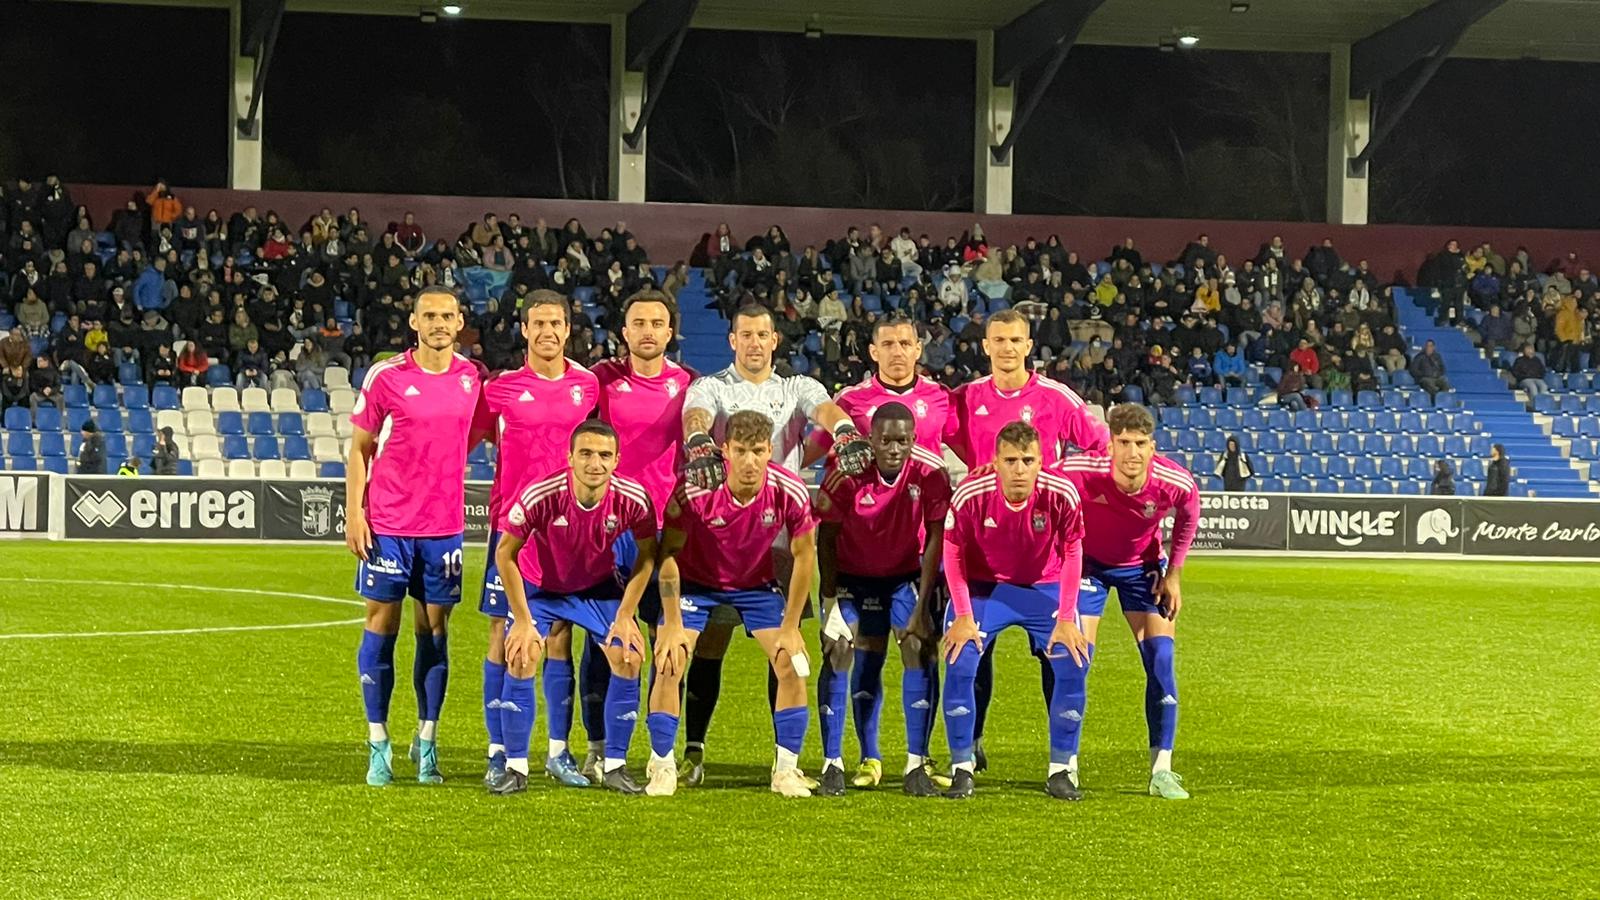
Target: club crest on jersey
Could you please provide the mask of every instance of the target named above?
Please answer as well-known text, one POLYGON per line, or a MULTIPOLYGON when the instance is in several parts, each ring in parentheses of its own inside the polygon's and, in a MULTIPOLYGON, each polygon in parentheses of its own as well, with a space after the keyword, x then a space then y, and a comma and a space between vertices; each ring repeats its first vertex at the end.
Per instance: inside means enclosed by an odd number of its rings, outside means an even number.
POLYGON ((680 388, 676 381, 667 381, 666 390, 669 398, 674 398, 678 395, 680 388))
POLYGON ((471 392, 475 379, 473 376, 465 374, 459 377, 459 382, 464 392, 471 392))
POLYGON ((614 513, 608 514, 604 522, 604 529, 608 532, 615 531, 619 525, 619 517, 614 513))
POLYGON ((922 418, 926 417, 928 410, 928 406, 925 400, 919 399, 914 402, 914 410, 915 414, 918 418, 922 418))
POLYGON ((1046 530, 1047 524, 1045 514, 1041 511, 1034 511, 1032 515, 1032 526, 1034 531, 1038 533, 1042 533, 1046 530))
POLYGON ((581 405, 583 396, 583 390, 581 386, 575 385, 569 388, 569 395, 574 405, 581 405))
POLYGON ((1034 411, 1031 405, 1024 405, 1020 411, 1020 418, 1025 423, 1031 423, 1032 419, 1034 415, 1034 411))
POLYGON ((919 501, 920 497, 920 485, 913 484, 908 486, 907 491, 910 498, 913 502, 919 501))
POLYGON ((1156 512, 1156 505, 1154 501, 1146 501, 1143 506, 1143 514, 1145 518, 1150 518, 1154 516, 1156 512))
POLYGON ((776 516, 775 511, 769 507, 763 510, 762 517, 762 524, 769 527, 775 524, 776 520, 776 516))

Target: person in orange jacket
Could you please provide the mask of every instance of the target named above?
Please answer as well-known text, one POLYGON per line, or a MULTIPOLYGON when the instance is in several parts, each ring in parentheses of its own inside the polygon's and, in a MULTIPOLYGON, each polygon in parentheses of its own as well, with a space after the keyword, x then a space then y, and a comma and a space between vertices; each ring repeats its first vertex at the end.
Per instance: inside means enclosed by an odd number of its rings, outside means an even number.
POLYGON ((146 202, 149 207, 152 222, 157 229, 162 225, 169 225, 176 221, 183 213, 183 203, 175 197, 164 179, 158 179, 153 189, 146 195, 146 202))

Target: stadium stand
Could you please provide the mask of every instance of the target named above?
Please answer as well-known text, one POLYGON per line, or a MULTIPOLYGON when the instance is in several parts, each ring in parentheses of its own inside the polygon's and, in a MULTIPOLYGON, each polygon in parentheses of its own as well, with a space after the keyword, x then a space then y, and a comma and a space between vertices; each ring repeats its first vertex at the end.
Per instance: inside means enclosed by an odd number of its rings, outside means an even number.
MULTIPOLYGON (((1523 249, 1509 263, 1486 244, 1465 253, 1453 243, 1432 255, 1413 284, 1389 283, 1325 242, 1296 257, 1274 237, 1235 264, 1202 236, 1160 262, 1131 240, 1096 259, 1071 251, 1055 237, 990 247, 979 229, 944 239, 852 229, 819 247, 793 248, 779 225, 746 241, 709 232, 677 266, 654 266, 635 235, 606 228, 591 237, 575 218, 558 229, 485 220, 468 224, 456 239, 427 239, 418 223, 366 223, 357 213, 298 226, 252 208, 200 216, 191 207, 173 224, 152 228, 147 209, 123 210, 100 230, 63 184, 5 184, 0 298, 0 394, 6 468, 74 471, 86 420, 104 434, 108 473, 132 455, 149 474, 157 432, 171 429, 181 472, 220 477, 342 476, 356 394, 371 363, 408 346, 405 313, 420 286, 451 287, 472 313, 461 346, 486 371, 515 366, 524 352, 514 318, 523 294, 547 287, 571 297, 574 325, 568 356, 590 364, 619 352, 620 301, 643 285, 661 286, 679 301, 681 360, 702 372, 727 365, 726 313, 746 301, 773 307, 782 339, 779 369, 813 375, 833 391, 866 375, 872 323, 898 313, 918 322, 928 375, 951 386, 983 373, 983 318, 1002 309, 1016 308, 1034 321, 1036 365, 1095 403, 1142 402, 1157 408, 1160 446, 1219 490, 1218 462, 1231 435, 1254 463, 1253 490, 1419 494, 1432 489, 1437 461, 1449 462, 1461 493, 1482 492, 1491 445, 1501 445, 1513 463, 1512 494, 1584 498, 1600 491, 1590 472, 1600 461, 1590 316, 1600 282, 1571 256, 1540 268, 1523 249), (516 261, 508 271, 481 266, 483 249, 499 235, 516 261)), ((489 477, 493 452, 481 447, 469 462, 469 477, 489 477)))

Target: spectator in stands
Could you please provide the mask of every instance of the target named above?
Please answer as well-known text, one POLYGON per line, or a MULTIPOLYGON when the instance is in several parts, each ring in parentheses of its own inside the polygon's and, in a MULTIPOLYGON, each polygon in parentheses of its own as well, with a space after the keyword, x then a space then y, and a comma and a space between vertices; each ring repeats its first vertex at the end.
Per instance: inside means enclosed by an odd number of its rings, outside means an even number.
POLYGON ((210 359, 205 347, 195 340, 189 340, 179 357, 177 363, 182 383, 186 386, 204 387, 206 383, 206 374, 210 365, 210 359))
POLYGON ((1236 342, 1230 341, 1214 354, 1212 361, 1213 369, 1223 387, 1246 386, 1247 363, 1243 351, 1236 342))
POLYGON ((1382 328, 1380 334, 1375 337, 1375 344, 1378 356, 1378 364, 1391 373, 1406 370, 1409 364, 1405 350, 1406 345, 1403 337, 1398 334, 1394 323, 1386 323, 1382 328))
POLYGON ((0 411, 16 406, 26 406, 31 395, 28 373, 23 366, 8 366, 0 376, 0 411))
POLYGON ((1328 365, 1321 370, 1322 380, 1322 388, 1330 392, 1337 391, 1350 391, 1352 387, 1352 378, 1346 367, 1346 360, 1341 354, 1334 352, 1329 355, 1328 365))
POLYGON ((328 356, 314 338, 307 337, 302 342, 294 362, 294 369, 300 390, 320 390, 322 386, 322 374, 329 364, 328 356))
POLYGON ((89 381, 93 384, 112 383, 116 381, 117 369, 116 362, 109 344, 102 340, 89 355, 85 364, 85 368, 89 381))
POLYGON ((154 385, 163 384, 176 387, 179 383, 178 361, 172 352, 171 344, 161 343, 155 347, 155 352, 146 357, 144 380, 147 384, 154 385))
POLYGON ((156 227, 170 225, 180 217, 184 208, 182 203, 173 193, 164 179, 158 179, 154 187, 147 195, 145 199, 150 211, 151 224, 156 227))
POLYGON ((1451 389, 1446 377, 1445 364, 1437 352, 1433 340, 1427 340, 1423 349, 1409 364, 1409 370, 1418 385, 1432 397, 1443 391, 1451 389))
POLYGON ((1434 466, 1434 473, 1429 491, 1429 495, 1437 495, 1452 496, 1456 494, 1456 489, 1453 466, 1447 460, 1438 460, 1434 466))
POLYGON ((1482 496, 1507 496, 1511 474, 1511 467, 1502 444, 1496 443, 1491 446, 1490 460, 1486 468, 1486 480, 1482 496))
POLYGON ((1503 311, 1499 301, 1489 303, 1488 311, 1479 323, 1481 346, 1492 356, 1499 349, 1512 345, 1514 325, 1514 318, 1503 311))
POLYGON ((21 302, 16 307, 15 316, 24 333, 30 337, 40 338, 47 337, 50 332, 51 312, 33 286, 27 286, 21 302))
POLYGON ((170 426, 164 426, 157 432, 151 458, 152 474, 158 476, 174 476, 179 474, 179 449, 174 439, 174 429, 170 426))
POLYGON ((246 347, 235 354, 234 369, 236 373, 235 386, 241 391, 248 387, 268 388, 267 372, 269 367, 268 355, 263 351, 257 340, 252 339, 247 342, 246 347))
POLYGON ((1276 386, 1276 394, 1279 405, 1295 412, 1306 409, 1308 404, 1303 393, 1306 388, 1305 378, 1298 363, 1291 362, 1276 386))
MULTIPOLYGON (((398 246, 407 257, 416 257, 429 244, 422 228, 416 221, 414 213, 408 211, 403 214, 402 222, 394 228, 392 240, 393 244, 398 246)), ((380 239, 380 244, 389 243, 380 239)))
POLYGON ((1577 295, 1569 295, 1562 298, 1554 317, 1554 337, 1556 343, 1553 356, 1553 368, 1564 373, 1578 370, 1581 349, 1589 343, 1586 332, 1587 312, 1579 308, 1577 295))
POLYGON ((1224 492, 1242 492, 1248 490, 1248 481, 1256 475, 1248 455, 1243 451, 1237 436, 1230 435, 1227 439, 1224 453, 1220 454, 1213 472, 1222 479, 1224 492))
POLYGON ((497 233, 490 237, 482 255, 482 266, 500 272, 510 272, 515 262, 511 251, 507 247, 503 236, 497 233))
POLYGON ((1544 363, 1536 354, 1532 344, 1524 344, 1521 352, 1511 366, 1512 381, 1525 392, 1530 400, 1549 392, 1549 388, 1545 381, 1546 369, 1544 363))
POLYGON ((1289 353, 1289 359, 1298 365, 1308 386, 1314 389, 1321 389, 1323 385, 1320 357, 1309 339, 1301 337, 1296 348, 1289 353))
POLYGON ((105 474, 106 461, 104 436, 100 433, 94 421, 86 420, 81 427, 82 442, 79 451, 77 472, 81 474, 105 474))

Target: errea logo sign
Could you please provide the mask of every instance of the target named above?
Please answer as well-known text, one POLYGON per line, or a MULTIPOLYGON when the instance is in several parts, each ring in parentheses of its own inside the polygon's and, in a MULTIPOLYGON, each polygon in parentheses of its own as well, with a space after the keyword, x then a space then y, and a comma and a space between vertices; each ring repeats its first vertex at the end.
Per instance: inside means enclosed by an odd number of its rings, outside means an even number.
POLYGON ((35 477, 0 476, 0 532, 16 531, 27 532, 40 530, 39 491, 42 480, 35 477))
POLYGON ((142 488, 132 492, 125 502, 112 491, 86 491, 72 506, 72 512, 83 524, 90 527, 113 528, 126 518, 127 526, 139 529, 251 529, 256 527, 257 506, 254 494, 246 489, 227 491, 217 489, 195 490, 142 488))

